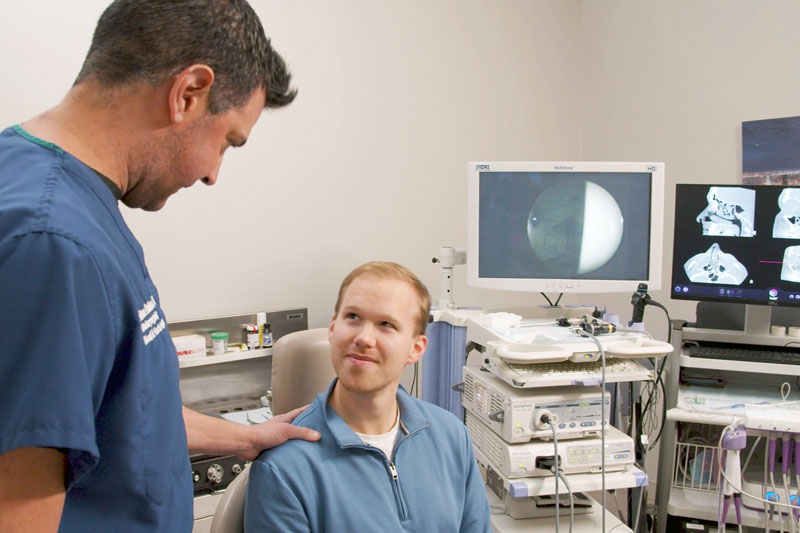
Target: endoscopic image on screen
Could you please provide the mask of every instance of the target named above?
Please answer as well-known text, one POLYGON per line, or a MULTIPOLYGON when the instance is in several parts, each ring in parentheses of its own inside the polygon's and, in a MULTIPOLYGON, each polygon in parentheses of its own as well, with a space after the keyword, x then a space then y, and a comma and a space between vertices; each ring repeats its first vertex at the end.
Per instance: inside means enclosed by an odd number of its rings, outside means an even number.
POLYGON ((708 204, 702 212, 697 215, 696 221, 701 224, 703 236, 712 236, 753 237, 754 229, 755 191, 737 187, 709 187, 707 198, 708 204))
POLYGON ((650 220, 650 174, 632 173, 485 172, 480 175, 479 242, 480 276, 503 278, 640 279, 646 279, 650 220))

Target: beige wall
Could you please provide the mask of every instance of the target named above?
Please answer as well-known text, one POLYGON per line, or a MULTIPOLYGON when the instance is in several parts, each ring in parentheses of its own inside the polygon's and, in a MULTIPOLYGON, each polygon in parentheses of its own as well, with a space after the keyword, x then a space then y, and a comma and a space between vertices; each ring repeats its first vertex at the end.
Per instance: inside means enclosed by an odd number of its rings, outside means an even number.
MULTIPOLYGON (((289 108, 264 113, 245 149, 229 151, 218 182, 212 189, 199 185, 176 196, 158 214, 126 211, 125 216, 141 243, 170 321, 270 308, 309 306, 312 327, 327 324, 340 279, 355 266, 370 259, 394 259, 415 269, 436 295, 439 289, 439 269, 430 261, 442 245, 466 246, 465 161, 472 159, 562 159, 579 157, 579 102, 580 8, 578 1, 512 1, 500 3, 461 0, 385 2, 366 0, 253 1, 275 46, 286 58, 300 93, 289 108)), ((4 99, 0 106, 0 124, 16 123, 57 102, 68 88, 89 45, 92 28, 107 0, 94 0, 68 4, 39 0, 23 4, 2 0, 2 12, 15 14, 0 21, 4 99)), ((504 304, 529 297, 469 290, 460 283, 456 297, 464 304, 504 304)))
MULTIPOLYGON (((170 320, 186 319, 266 308, 309 306, 312 326, 326 323, 339 279, 354 265, 373 258, 393 259, 413 267, 437 295, 440 271, 429 262, 441 245, 466 246, 464 162, 471 159, 498 160, 576 159, 595 160, 665 160, 667 179, 663 290, 652 295, 670 308, 673 317, 693 318, 693 304, 672 302, 668 298, 675 182, 738 182, 741 168, 741 121, 800 114, 800 36, 794 29, 800 5, 792 0, 749 1, 705 0, 504 1, 413 0, 397 3, 362 0, 254 1, 269 34, 292 68, 301 95, 288 109, 265 112, 246 148, 230 152, 214 189, 197 186, 178 195, 158 214, 126 211, 126 217, 141 241, 170 320)), ((107 0, 88 0, 75 4, 39 0, 23 3, 1 0, 0 38, 3 79, 0 124, 16 123, 57 102, 70 85, 88 47, 92 29, 107 0)), ((541 303, 540 296, 471 289, 464 284, 465 270, 456 268, 455 293, 457 303, 490 307, 541 303)), ((629 295, 567 295, 564 302, 604 303, 624 317, 630 315, 629 295)), ((647 310, 648 328, 663 339, 667 330, 659 310, 647 310)))

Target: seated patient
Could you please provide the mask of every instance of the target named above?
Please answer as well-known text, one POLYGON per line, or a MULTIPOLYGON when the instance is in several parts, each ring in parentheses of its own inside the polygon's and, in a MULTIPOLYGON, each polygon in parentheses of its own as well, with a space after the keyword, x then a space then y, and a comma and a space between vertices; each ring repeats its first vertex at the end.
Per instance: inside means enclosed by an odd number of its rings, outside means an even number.
POLYGON ((311 407, 295 419, 294 424, 315 429, 323 435, 319 443, 294 440, 261 454, 251 467, 245 513, 245 531, 316 532, 488 532, 490 513, 484 488, 465 426, 451 413, 410 396, 399 384, 404 366, 420 361, 428 342, 424 334, 429 313, 430 298, 427 289, 411 271, 393 262, 371 262, 354 269, 342 283, 329 329, 332 362, 337 376, 326 393, 318 395, 311 407))

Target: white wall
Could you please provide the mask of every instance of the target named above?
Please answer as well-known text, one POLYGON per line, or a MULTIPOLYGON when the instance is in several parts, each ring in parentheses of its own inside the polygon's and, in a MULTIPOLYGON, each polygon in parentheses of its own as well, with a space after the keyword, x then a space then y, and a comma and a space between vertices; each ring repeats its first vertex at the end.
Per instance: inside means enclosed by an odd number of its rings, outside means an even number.
MULTIPOLYGON (((253 1, 274 44, 290 65, 299 94, 292 106, 263 114, 245 149, 229 151, 218 182, 212 190, 199 185, 172 198, 160 213, 125 211, 125 216, 140 241, 170 321, 257 310, 309 306, 312 326, 327 325, 339 282, 356 265, 371 259, 392 259, 413 268, 437 295, 440 269, 430 261, 442 245, 466 246, 465 162, 471 159, 562 159, 579 157, 579 147, 579 3, 516 0, 499 3, 460 0, 385 2, 358 0, 253 1)), ((88 48, 92 29, 107 0, 66 3, 39 0, 23 3, 3 0, 0 26, 1 66, 4 77, 0 124, 17 123, 56 103, 69 87, 88 48)), ((525 301, 532 297, 466 289, 460 270, 455 292, 459 303, 493 305, 525 301)))

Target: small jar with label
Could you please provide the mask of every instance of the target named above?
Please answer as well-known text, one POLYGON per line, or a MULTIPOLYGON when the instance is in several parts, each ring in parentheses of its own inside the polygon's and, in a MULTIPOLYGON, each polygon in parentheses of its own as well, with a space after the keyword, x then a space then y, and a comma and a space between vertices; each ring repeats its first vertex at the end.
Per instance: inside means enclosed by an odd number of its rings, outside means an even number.
POLYGON ((256 349, 260 347, 259 342, 259 331, 257 326, 253 324, 247 324, 243 326, 243 335, 245 343, 250 351, 251 350, 256 349))
POLYGON ((216 355, 224 354, 227 351, 227 347, 229 336, 228 332, 218 332, 220 331, 211 333, 212 344, 213 354, 216 355))

